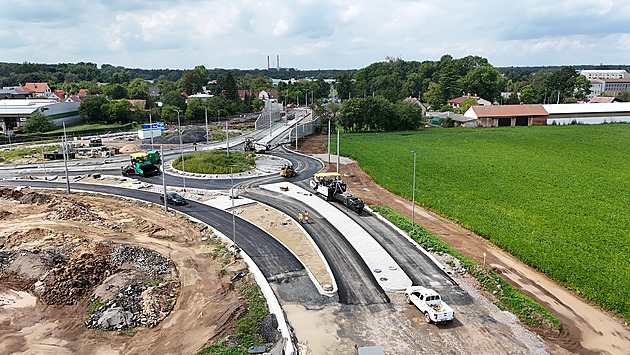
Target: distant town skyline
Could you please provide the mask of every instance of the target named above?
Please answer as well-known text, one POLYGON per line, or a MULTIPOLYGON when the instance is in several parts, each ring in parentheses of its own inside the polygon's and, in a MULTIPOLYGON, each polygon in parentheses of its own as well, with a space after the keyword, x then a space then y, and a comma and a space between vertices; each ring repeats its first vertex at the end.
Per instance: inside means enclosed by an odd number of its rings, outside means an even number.
POLYGON ((280 66, 298 69, 358 69, 390 57, 421 61, 438 60, 446 53, 456 58, 472 55, 484 57, 494 66, 531 66, 627 64, 630 45, 630 2, 613 0, 566 0, 553 2, 537 0, 514 2, 487 0, 473 2, 461 0, 438 1, 308 0, 290 1, 282 0, 264 4, 247 0, 224 1, 206 0, 192 2, 125 0, 100 0, 59 3, 26 0, 18 3, 0 2, 0 20, 4 27, 0 31, 0 62, 22 62, 47 63, 84 62, 147 69, 188 69, 201 64, 211 68, 264 69, 269 65, 275 68, 280 57, 280 66))

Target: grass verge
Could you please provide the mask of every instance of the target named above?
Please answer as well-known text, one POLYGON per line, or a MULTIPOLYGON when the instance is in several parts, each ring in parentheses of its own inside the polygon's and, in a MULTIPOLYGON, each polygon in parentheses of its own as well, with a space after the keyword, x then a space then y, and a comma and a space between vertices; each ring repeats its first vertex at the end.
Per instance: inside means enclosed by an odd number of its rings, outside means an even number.
POLYGON ((562 328, 561 321, 545 308, 530 298, 524 295, 517 289, 489 269, 482 267, 456 250, 423 227, 416 224, 412 232, 412 225, 410 220, 396 211, 386 206, 374 205, 370 207, 399 228, 408 233, 410 237, 428 251, 446 253, 460 260, 464 269, 479 282, 482 289, 492 294, 496 299, 495 304, 502 310, 506 310, 518 316, 521 321, 526 324, 539 327, 549 323, 558 328, 562 328))
POLYGON ((247 348, 254 346, 265 345, 265 340, 260 334, 260 329, 259 325, 261 321, 268 313, 266 302, 257 285, 246 281, 237 281, 241 283, 239 290, 245 301, 248 310, 237 320, 234 330, 222 340, 210 345, 198 352, 198 355, 205 355, 209 354, 216 355, 243 355, 248 354, 247 348))
MULTIPOLYGON (((186 172, 205 174, 229 174, 231 165, 236 165, 232 170, 236 173, 250 170, 255 167, 254 154, 250 153, 245 154, 231 151, 229 159, 225 151, 203 151, 184 156, 185 168, 186 172)), ((181 157, 178 157, 173 164, 174 169, 182 170, 182 164, 181 157)))

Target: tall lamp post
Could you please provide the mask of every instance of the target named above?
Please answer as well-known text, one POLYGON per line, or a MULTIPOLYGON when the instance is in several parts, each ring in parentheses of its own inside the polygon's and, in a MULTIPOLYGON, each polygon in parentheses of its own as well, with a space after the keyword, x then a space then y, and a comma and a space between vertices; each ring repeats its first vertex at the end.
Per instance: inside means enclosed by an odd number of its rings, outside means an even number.
POLYGON ((235 255, 237 254, 239 249, 238 248, 236 240, 235 224, 234 197, 234 188, 233 171, 233 167, 238 166, 234 164, 233 163, 230 167, 231 182, 230 197, 232 205, 232 211, 231 209, 232 214, 233 234, 233 239, 234 251, 235 255))
POLYGON ((67 142, 67 138, 66 131, 65 122, 63 122, 63 129, 64 133, 63 140, 63 148, 62 148, 64 159, 65 175, 66 179, 67 193, 69 194, 71 193, 69 180, 68 167, 67 162, 69 159, 69 154, 67 142))
POLYGON ((415 200, 415 189, 416 169, 416 152, 417 151, 413 150, 414 156, 413 179, 412 192, 412 216, 411 220, 412 224, 411 229, 412 231, 414 228, 414 220, 415 200))
POLYGON ((205 116, 206 134, 206 143, 208 146, 209 142, 209 138, 208 123, 208 118, 207 107, 205 107, 205 116))
POLYGON ((182 136, 180 120, 180 115, 181 111, 177 109, 173 109, 173 111, 177 112, 178 124, 178 132, 180 147, 181 157, 182 163, 182 167, 183 175, 182 173, 183 181, 183 190, 186 191, 185 178, 185 171, 184 158, 182 140, 182 136))

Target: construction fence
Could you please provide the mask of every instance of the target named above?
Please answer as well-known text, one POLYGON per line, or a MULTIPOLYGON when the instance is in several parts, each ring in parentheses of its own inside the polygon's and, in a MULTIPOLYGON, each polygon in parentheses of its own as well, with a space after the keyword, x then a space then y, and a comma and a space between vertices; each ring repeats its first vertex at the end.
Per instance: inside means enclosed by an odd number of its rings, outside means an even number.
POLYGON ((255 122, 255 130, 269 129, 270 125, 283 119, 281 116, 281 113, 279 109, 273 110, 263 110, 263 111, 255 122))

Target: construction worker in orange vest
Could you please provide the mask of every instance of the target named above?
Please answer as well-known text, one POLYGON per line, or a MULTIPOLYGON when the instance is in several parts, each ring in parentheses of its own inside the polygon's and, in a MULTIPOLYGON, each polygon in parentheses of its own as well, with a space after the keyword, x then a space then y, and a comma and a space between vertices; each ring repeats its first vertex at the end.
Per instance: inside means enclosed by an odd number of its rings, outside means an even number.
POLYGON ((304 223, 308 224, 309 222, 308 211, 305 210, 304 213, 304 223))

